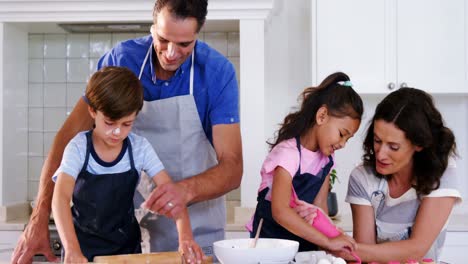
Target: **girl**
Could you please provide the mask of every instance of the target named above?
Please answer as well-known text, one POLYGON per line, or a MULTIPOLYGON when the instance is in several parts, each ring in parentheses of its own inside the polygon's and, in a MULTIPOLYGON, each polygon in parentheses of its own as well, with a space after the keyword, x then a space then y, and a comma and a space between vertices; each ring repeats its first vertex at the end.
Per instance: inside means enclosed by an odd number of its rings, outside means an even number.
POLYGON ((329 173, 334 164, 333 155, 335 151, 344 147, 348 139, 352 137, 359 127, 363 110, 362 100, 356 92, 352 89, 349 77, 345 73, 338 72, 329 76, 317 87, 307 88, 302 94, 303 102, 299 111, 289 114, 280 128, 275 142, 270 144, 272 149, 263 164, 261 171, 262 180, 259 190, 257 207, 251 223, 247 226, 253 238, 257 230, 260 219, 264 219, 263 225, 260 232, 260 237, 267 238, 277 238, 294 240, 299 242, 299 251, 317 250, 317 246, 330 250, 340 250, 347 246, 354 251, 355 243, 352 238, 344 234, 332 239, 328 238, 313 227, 290 207, 290 202, 305 206, 306 202, 319 207, 327 214, 327 201, 329 173), (299 200, 296 200, 296 193, 299 200))
MULTIPOLYGON (((108 67, 100 70, 91 77, 86 90, 89 113, 94 120, 96 126, 92 130, 78 133, 66 146, 61 165, 53 177, 55 184, 52 207, 58 230, 64 246, 65 254, 65 263, 81 263, 93 260, 94 256, 107 255, 141 253, 141 235, 139 225, 134 214, 133 196, 142 170, 151 176, 156 186, 172 181, 164 169, 163 165, 147 140, 130 132, 135 119, 143 104, 143 91, 139 80, 130 70, 120 67, 108 67), (70 200, 74 202, 70 211, 70 200)), ((179 247, 188 262, 201 261, 202 255, 200 247, 194 242, 187 211, 186 207, 176 220, 179 234, 179 247)), ((174 205, 168 201, 168 209, 174 205)))

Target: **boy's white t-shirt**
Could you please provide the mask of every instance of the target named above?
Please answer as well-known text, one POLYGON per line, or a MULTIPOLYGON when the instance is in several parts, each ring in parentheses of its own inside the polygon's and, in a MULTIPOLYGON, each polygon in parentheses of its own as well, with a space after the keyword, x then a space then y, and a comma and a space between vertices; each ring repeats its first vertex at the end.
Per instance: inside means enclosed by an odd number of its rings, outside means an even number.
MULTIPOLYGON (((140 176, 143 170, 148 176, 152 177, 164 169, 164 166, 151 145, 146 138, 137 135, 133 133, 129 133, 128 137, 131 143, 135 167, 140 176)), ((82 169, 84 164, 86 153, 87 144, 86 133, 89 131, 84 131, 77 134, 66 146, 60 166, 54 174, 52 179, 55 183, 59 174, 63 172, 73 177, 75 180, 82 169)), ((129 171, 131 167, 128 150, 128 147, 122 156, 120 155, 115 161, 108 163, 101 160, 96 156, 90 153, 89 159, 87 167, 87 171, 93 174, 107 174, 124 172, 129 171)))

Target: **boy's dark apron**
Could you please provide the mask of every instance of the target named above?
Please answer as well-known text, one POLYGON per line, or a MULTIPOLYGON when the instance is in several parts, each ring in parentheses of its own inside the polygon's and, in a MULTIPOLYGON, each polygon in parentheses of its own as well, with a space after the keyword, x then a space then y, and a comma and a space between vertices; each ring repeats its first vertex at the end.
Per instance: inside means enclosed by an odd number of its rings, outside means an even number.
MULTIPOLYGON (((260 233, 260 238, 274 238, 294 240, 299 242, 299 251, 310 251, 319 249, 316 245, 292 233, 277 223, 272 217, 271 202, 264 198, 270 189, 267 187, 259 193, 257 199, 258 203, 255 212, 253 224, 253 229, 250 234, 253 238, 258 228, 260 218, 264 219, 260 233)), ((301 147, 299 137, 296 137, 297 148, 299 152, 299 167, 292 181, 293 187, 299 199, 312 204, 320 189, 333 164, 333 160, 331 156, 329 157, 329 161, 325 167, 316 175, 308 173, 301 173, 301 147)))
POLYGON ((74 225, 82 253, 89 261, 93 260, 94 256, 121 254, 141 253, 141 235, 139 225, 134 215, 133 196, 138 182, 139 176, 134 163, 131 143, 127 136, 124 142, 122 150, 124 153, 128 145, 128 150, 131 167, 130 171, 119 173, 96 175, 86 171, 92 146, 91 130, 86 134, 87 138, 87 146, 85 162, 81 171, 77 178, 73 194, 73 202, 72 213, 74 225))

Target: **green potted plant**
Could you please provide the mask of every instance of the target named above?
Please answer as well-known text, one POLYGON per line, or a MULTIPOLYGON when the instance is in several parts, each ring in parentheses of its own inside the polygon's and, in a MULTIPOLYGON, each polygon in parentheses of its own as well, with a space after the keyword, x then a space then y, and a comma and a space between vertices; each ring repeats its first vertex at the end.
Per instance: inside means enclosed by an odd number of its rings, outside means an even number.
POLYGON ((327 199, 328 213, 329 216, 332 217, 336 216, 338 212, 338 206, 336 193, 332 191, 335 183, 336 181, 340 182, 337 175, 337 171, 333 168, 331 172, 330 171, 329 191, 327 199))

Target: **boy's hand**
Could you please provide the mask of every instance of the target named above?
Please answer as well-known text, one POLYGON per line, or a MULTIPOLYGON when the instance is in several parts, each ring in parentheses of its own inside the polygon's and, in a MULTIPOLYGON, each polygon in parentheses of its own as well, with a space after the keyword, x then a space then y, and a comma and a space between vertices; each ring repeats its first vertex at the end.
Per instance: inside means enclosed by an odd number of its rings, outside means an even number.
POLYGON ((64 263, 88 263, 88 261, 86 257, 79 251, 67 251, 66 250, 64 263))
POLYGON ((204 256, 203 252, 198 244, 192 239, 183 239, 179 241, 179 251, 184 259, 185 259, 185 263, 198 263, 196 264, 202 263, 203 258, 204 256))
POLYGON ((302 218, 306 220, 311 226, 314 220, 317 215, 317 207, 302 200, 296 199, 295 201, 296 207, 295 205, 294 209, 298 215, 299 214, 302 218))

